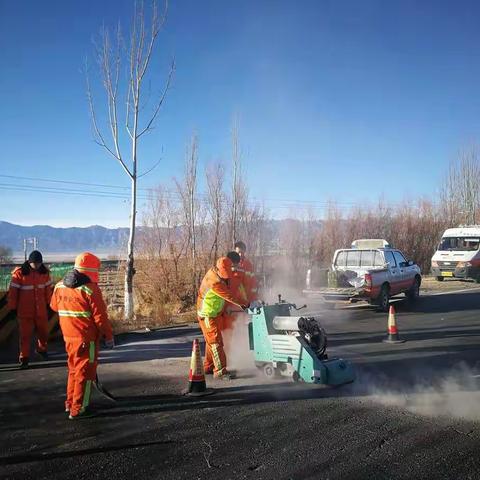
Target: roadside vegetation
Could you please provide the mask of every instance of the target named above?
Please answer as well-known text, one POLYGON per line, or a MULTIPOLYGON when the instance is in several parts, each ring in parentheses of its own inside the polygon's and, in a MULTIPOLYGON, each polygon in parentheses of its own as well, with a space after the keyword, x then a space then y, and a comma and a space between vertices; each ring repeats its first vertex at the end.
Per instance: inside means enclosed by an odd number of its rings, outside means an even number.
POLYGON ((197 288, 205 271, 213 265, 216 258, 230 249, 234 239, 244 240, 248 247, 248 254, 254 261, 260 282, 270 297, 290 288, 299 289, 304 286, 306 270, 313 264, 328 267, 336 249, 349 246, 353 240, 360 238, 384 238, 418 264, 426 276, 430 271, 430 261, 443 232, 447 228, 464 224, 480 223, 480 162, 475 148, 462 152, 446 173, 437 196, 406 200, 393 204, 381 198, 374 204, 358 204, 347 208, 343 202, 332 200, 321 217, 314 208, 297 206, 288 212, 288 219, 273 223, 271 213, 259 203, 251 199, 242 169, 238 126, 235 122, 232 132, 232 156, 229 167, 220 162, 209 164, 203 172, 198 169, 199 139, 194 134, 186 149, 184 175, 151 191, 150 200, 143 213, 143 227, 138 241, 137 278, 137 317, 155 318, 160 323, 168 323, 173 319, 194 319, 194 302, 197 288), (203 192, 199 190, 198 184, 207 185, 203 192))

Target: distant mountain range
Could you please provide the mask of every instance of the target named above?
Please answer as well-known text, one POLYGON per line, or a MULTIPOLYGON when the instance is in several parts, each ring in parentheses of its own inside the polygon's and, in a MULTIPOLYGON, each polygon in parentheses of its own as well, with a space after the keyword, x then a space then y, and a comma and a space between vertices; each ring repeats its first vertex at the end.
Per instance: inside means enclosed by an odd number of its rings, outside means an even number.
MULTIPOLYGON (((0 245, 12 249, 13 253, 23 251, 23 243, 25 238, 32 238, 36 236, 39 250, 52 253, 59 252, 99 251, 115 253, 126 244, 128 236, 128 228, 117 228, 111 229, 95 225, 83 228, 78 227, 62 228, 58 228, 45 225, 26 226, 22 226, 0 221, 0 245)), ((30 244, 28 250, 32 249, 30 244)))
MULTIPOLYGON (((23 256, 23 240, 35 237, 38 243, 38 249, 49 256, 62 257, 66 254, 71 254, 83 251, 91 251, 101 255, 105 259, 110 256, 115 256, 126 251, 129 228, 107 228, 100 226, 59 228, 46 225, 22 226, 0 220, 0 245, 11 249, 15 258, 23 256)), ((299 222, 296 220, 284 219, 282 220, 267 220, 264 226, 268 243, 268 249, 272 251, 278 251, 282 242, 282 232, 290 227, 288 226, 299 222)), ((146 228, 137 225, 138 239, 146 228)), ((317 228, 321 225, 321 221, 311 223, 317 228)), ((27 252, 33 249, 31 243, 27 247, 27 252)))

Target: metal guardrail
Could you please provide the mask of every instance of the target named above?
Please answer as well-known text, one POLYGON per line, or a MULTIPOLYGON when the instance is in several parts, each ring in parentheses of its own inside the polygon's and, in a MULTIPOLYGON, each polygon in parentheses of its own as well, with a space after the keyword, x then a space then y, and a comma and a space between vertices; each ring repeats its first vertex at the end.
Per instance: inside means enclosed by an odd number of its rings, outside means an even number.
MULTIPOLYGON (((51 278, 55 283, 61 280, 67 272, 73 268, 73 263, 63 264, 55 264, 47 265, 50 271, 51 278)), ((0 267, 0 292, 8 290, 11 279, 11 274, 15 267, 20 266, 13 264, 9 265, 0 267)))
MULTIPOLYGON (((18 264, 0 265, 0 345, 9 339, 17 329, 17 323, 15 314, 8 309, 7 302, 7 294, 11 278, 11 274, 15 267, 19 266, 18 264)), ((54 283, 58 282, 64 277, 67 272, 73 268, 74 263, 58 263, 56 264, 47 264, 52 279, 54 283)), ((55 312, 49 310, 49 331, 51 336, 58 334, 59 331, 58 316, 55 312)), ((119 261, 104 261, 102 264, 102 270, 107 271, 118 267, 119 261)))

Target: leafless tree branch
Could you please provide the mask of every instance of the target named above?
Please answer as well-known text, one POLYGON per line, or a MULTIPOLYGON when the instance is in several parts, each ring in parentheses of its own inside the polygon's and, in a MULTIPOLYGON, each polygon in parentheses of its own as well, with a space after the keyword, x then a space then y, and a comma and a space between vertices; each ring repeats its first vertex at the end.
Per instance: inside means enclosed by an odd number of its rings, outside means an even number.
POLYGON ((149 131, 157 116, 162 106, 168 91, 170 87, 172 78, 175 70, 175 61, 173 60, 171 64, 170 70, 168 76, 165 87, 159 100, 152 116, 150 120, 144 129, 138 134, 138 139, 144 134, 149 131))
POLYGON ((146 175, 152 171, 160 164, 161 160, 161 157, 152 167, 143 173, 138 175, 137 177, 138 179, 141 178, 146 175))

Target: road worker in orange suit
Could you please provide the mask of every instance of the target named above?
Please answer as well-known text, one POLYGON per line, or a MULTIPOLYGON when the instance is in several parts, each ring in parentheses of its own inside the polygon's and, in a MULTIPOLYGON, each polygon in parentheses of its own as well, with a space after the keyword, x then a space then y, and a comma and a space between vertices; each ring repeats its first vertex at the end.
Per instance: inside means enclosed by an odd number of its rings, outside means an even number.
POLYGON ((67 395, 65 408, 69 415, 69 419, 73 420, 92 415, 88 410, 90 399, 92 384, 96 379, 99 345, 100 341, 104 336, 106 347, 112 349, 114 345, 114 339, 111 325, 108 318, 106 306, 98 285, 100 261, 95 255, 86 252, 77 256, 73 270, 67 273, 62 281, 56 284, 51 303, 51 308, 59 314, 61 330, 64 338, 68 360, 68 372, 67 395))
POLYGON ((238 308, 245 308, 246 304, 233 293, 229 283, 232 276, 233 259, 237 264, 240 260, 239 256, 233 252, 229 252, 228 257, 222 257, 217 260, 216 265, 207 272, 202 281, 199 291, 197 301, 197 311, 199 323, 206 342, 206 351, 204 363, 205 373, 213 373, 215 377, 228 380, 233 378, 233 374, 227 370, 227 361, 224 349, 222 334, 225 307, 227 302, 234 305, 238 308))
MULTIPOLYGON (((250 306, 251 308, 255 308, 260 305, 258 298, 258 289, 253 266, 251 262, 245 257, 246 247, 245 242, 239 241, 234 244, 235 251, 240 257, 240 262, 233 267, 233 272, 231 280, 231 286, 234 293, 239 296, 243 303, 250 306)), ((224 328, 226 330, 232 329, 234 321, 237 316, 234 314, 230 314, 229 311, 235 309, 229 306, 225 315, 224 328)))
POLYGON ((35 328, 37 336, 36 351, 42 358, 47 359, 48 323, 48 316, 47 307, 52 296, 53 286, 48 268, 43 264, 42 253, 34 249, 29 256, 28 260, 13 271, 8 296, 8 306, 11 310, 16 311, 19 323, 19 329, 20 347, 19 360, 21 368, 28 368, 29 363, 31 339, 35 328))
POLYGON ((237 241, 234 246, 235 250, 240 256, 240 260, 238 268, 243 274, 243 287, 248 301, 250 305, 253 302, 258 302, 258 284, 255 275, 254 271, 254 267, 251 261, 246 258, 245 254, 247 249, 245 243, 241 241, 237 241))

